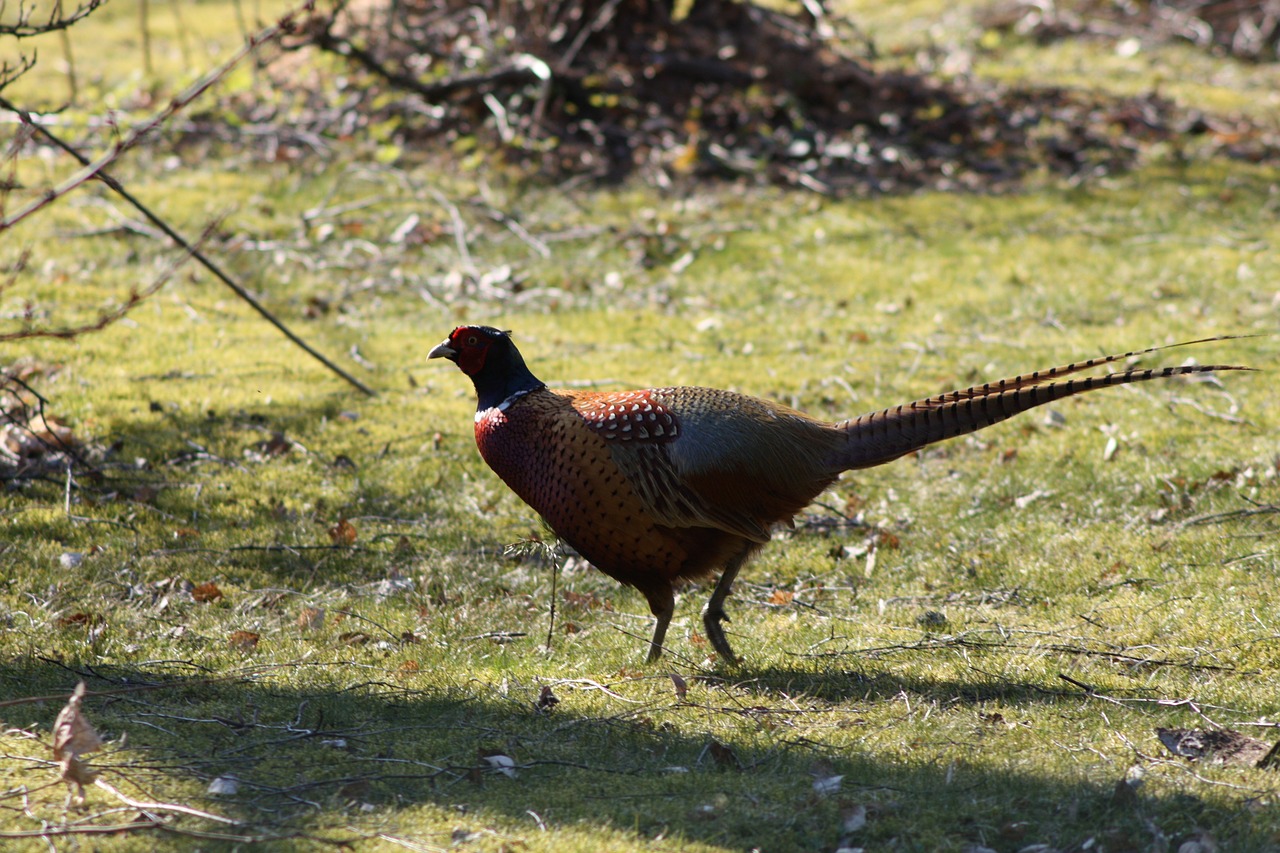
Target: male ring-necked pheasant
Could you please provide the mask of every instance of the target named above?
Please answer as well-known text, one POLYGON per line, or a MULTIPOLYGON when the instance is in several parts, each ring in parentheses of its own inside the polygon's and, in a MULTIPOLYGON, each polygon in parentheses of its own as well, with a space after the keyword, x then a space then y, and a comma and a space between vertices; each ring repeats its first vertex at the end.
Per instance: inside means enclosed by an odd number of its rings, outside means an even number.
POLYGON ((481 454, 490 467, 571 546, 604 573, 644 594, 657 621, 647 659, 659 658, 674 608, 674 584, 723 570, 702 615, 709 640, 725 661, 735 660, 720 623, 727 620, 723 605, 743 564, 770 539, 772 526, 789 521, 847 470, 883 464, 937 441, 979 430, 1039 405, 1103 387, 1183 375, 1249 368, 1230 365, 1201 365, 1126 370, 1099 376, 1065 379, 1069 375, 1168 347, 1101 357, 935 396, 832 424, 823 422, 780 404, 727 391, 700 387, 674 387, 614 392, 551 390, 528 369, 508 333, 486 326, 460 326, 427 357, 452 359, 472 380, 478 397, 474 434, 481 454))

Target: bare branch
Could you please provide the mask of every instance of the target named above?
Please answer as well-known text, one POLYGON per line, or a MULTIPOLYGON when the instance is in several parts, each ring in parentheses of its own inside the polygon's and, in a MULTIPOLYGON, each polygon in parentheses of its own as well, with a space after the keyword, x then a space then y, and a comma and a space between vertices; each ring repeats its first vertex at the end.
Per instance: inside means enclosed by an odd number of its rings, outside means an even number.
MULTIPOLYGON (((36 22, 36 8, 19 5, 16 22, 11 23, 0 23, 0 36, 10 36, 21 39, 67 29, 89 15, 104 4, 107 0, 83 0, 72 12, 64 12, 61 3, 55 3, 46 18, 36 22)), ((0 82, 4 77, 0 75, 0 82)))
POLYGON ((177 97, 152 119, 136 127, 96 161, 92 161, 34 119, 31 115, 0 95, 0 107, 14 112, 22 123, 76 159, 85 168, 14 214, 0 219, 0 233, 90 179, 97 178, 126 200, 167 236, 186 251, 289 339, 330 370, 367 395, 376 396, 374 391, 310 346, 272 314, 242 286, 232 279, 209 258, 124 188, 105 168, 125 151, 136 144, 148 133, 165 122, 220 79, 237 63, 263 44, 295 30, 298 16, 314 10, 315 0, 305 2, 247 40, 245 45, 234 56, 177 97))
MULTIPOLYGON (((98 176, 124 153, 137 145, 149 134, 166 123, 223 78, 241 62, 263 45, 295 30, 298 16, 313 9, 315 0, 308 0, 247 39, 240 49, 220 65, 214 68, 185 90, 177 95, 161 110, 149 119, 134 127, 94 161, 84 163, 84 167, 15 212, 0 219, 0 234, 16 224, 90 180, 98 176)), ((0 107, 17 113, 24 123, 33 125, 47 136, 49 132, 34 121, 28 112, 19 108, 5 98, 0 97, 0 107)))
POLYGON ((14 82, 35 66, 36 60, 34 54, 30 56, 19 56, 12 65, 7 59, 0 63, 0 91, 14 82))

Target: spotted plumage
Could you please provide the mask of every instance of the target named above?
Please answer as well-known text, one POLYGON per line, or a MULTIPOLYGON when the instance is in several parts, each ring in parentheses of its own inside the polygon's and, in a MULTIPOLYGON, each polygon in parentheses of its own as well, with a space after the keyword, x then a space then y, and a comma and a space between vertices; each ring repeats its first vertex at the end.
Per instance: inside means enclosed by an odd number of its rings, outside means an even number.
POLYGON ((674 440, 679 434, 679 422, 663 402, 663 397, 677 389, 651 389, 613 394, 582 394, 575 403, 575 408, 591 429, 607 440, 644 442, 649 441, 660 442, 674 440))
POLYGON ((723 606, 739 568, 770 538, 774 526, 787 523, 844 472, 890 461, 934 442, 981 429, 1036 406, 1099 388, 1174 376, 1247 368, 1222 365, 1134 369, 1084 378, 1064 377, 1164 348, 1099 358, 931 397, 830 425, 776 403, 709 387, 672 387, 616 392, 550 390, 530 372, 507 333, 485 326, 461 326, 428 355, 453 360, 474 382, 478 400, 475 425, 476 443, 485 462, 569 544, 600 570, 644 594, 657 621, 648 659, 658 658, 674 608, 674 588, 679 582, 722 571, 702 618, 713 647, 726 661, 735 659, 720 622, 727 621, 723 606))

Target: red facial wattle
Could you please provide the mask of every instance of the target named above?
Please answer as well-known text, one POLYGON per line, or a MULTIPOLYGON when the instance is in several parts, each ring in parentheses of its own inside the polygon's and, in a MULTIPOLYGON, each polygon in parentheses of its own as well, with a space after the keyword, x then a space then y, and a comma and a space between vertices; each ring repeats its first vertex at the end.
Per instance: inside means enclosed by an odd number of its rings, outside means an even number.
POLYGON ((468 376, 473 376, 483 369, 489 348, 489 340, 479 335, 473 330, 463 327, 459 327, 450 338, 451 344, 457 353, 456 362, 459 368, 468 376))

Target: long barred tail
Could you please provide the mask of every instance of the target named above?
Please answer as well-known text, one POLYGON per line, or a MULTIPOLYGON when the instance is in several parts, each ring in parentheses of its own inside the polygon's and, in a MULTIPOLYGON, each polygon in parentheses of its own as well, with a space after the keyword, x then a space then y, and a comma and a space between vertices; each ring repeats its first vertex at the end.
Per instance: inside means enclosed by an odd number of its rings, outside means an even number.
POLYGON ((1062 380, 1067 376, 1132 357, 1171 348, 1247 336, 1222 336, 1100 357, 947 393, 865 415, 836 425, 849 436, 841 464, 844 469, 863 468, 885 463, 935 442, 977 431, 1041 405, 1100 388, 1179 376, 1254 369, 1235 365, 1201 365, 1127 370, 1106 375, 1062 380))

